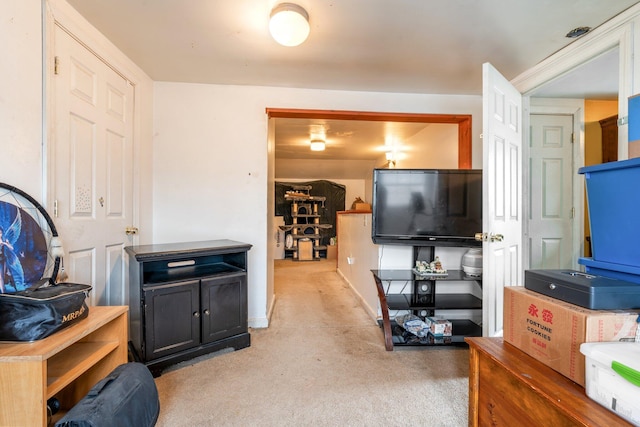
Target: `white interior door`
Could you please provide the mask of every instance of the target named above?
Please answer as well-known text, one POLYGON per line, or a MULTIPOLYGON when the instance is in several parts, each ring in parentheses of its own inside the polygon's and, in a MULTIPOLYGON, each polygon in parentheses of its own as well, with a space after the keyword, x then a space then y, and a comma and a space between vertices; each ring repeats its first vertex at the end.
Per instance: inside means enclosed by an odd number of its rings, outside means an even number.
POLYGON ((58 231, 65 248, 64 266, 70 281, 92 284, 91 303, 95 305, 118 305, 126 303, 124 247, 132 243, 132 237, 124 231, 132 224, 133 212, 132 156, 133 116, 133 87, 129 82, 60 27, 56 26, 54 32, 57 70, 53 76, 55 115, 53 167, 54 171, 53 195, 57 208, 55 214, 58 231))
POLYGON ((529 243, 529 269, 570 269, 574 267, 574 249, 573 222, 575 218, 573 206, 573 173, 575 169, 573 163, 573 115, 531 114, 530 119, 531 134, 529 152, 530 171, 528 245, 529 243))
POLYGON ((522 120, 522 95, 494 68, 486 62, 483 66, 483 232, 484 236, 483 251, 483 335, 488 336, 502 335, 503 325, 503 290, 505 286, 523 285, 522 220, 522 143, 523 139, 522 120))

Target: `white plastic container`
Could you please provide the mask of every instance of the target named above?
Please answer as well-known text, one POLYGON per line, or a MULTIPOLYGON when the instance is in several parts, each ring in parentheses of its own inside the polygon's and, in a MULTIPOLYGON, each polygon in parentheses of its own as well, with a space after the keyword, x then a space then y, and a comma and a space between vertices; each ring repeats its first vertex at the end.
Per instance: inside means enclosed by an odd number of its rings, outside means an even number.
POLYGON ((585 384, 586 394, 595 401, 635 425, 640 427, 640 343, 632 342, 594 342, 581 344, 580 351, 586 356, 585 371, 586 380, 585 384))

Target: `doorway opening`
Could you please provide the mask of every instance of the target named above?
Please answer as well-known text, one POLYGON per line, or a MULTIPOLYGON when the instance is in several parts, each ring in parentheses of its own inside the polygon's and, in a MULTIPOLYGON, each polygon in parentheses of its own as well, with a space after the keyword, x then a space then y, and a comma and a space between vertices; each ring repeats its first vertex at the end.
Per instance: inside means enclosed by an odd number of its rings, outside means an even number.
POLYGON ((275 250, 277 235, 276 217, 273 215, 275 203, 274 187, 275 179, 275 119, 308 119, 383 122, 445 124, 457 125, 457 168, 468 169, 472 168, 472 116, 461 114, 426 114, 350 111, 302 109, 289 109, 267 108, 268 126, 269 160, 268 200, 269 214, 267 220, 268 240, 267 284, 267 295, 268 317, 270 317, 274 304, 275 297, 274 282, 274 273, 276 261, 275 250))
MULTIPOLYGON (((270 156, 270 167, 273 171, 274 180, 296 178, 303 180, 334 180, 338 175, 322 174, 335 169, 324 165, 348 165, 350 176, 342 178, 361 182, 354 186, 352 191, 346 190, 349 203, 357 196, 367 199, 371 189, 371 172, 376 167, 396 167, 396 161, 384 163, 385 152, 372 150, 371 146, 388 138, 388 126, 396 126, 392 129, 397 135, 417 132, 411 144, 409 159, 402 160, 397 167, 412 168, 416 167, 433 168, 432 164, 442 163, 447 168, 470 169, 472 164, 471 115, 396 113, 352 111, 287 109, 267 108, 273 153, 270 156), (331 146, 335 142, 337 150, 330 158, 309 150, 309 129, 325 123, 330 128, 331 146), (357 153, 354 158, 353 146, 368 145, 366 153, 357 153), (280 170, 294 170, 302 175, 296 176, 280 174, 280 170), (446 154, 445 149, 439 150, 437 145, 443 146, 439 138, 452 148, 446 154), (416 146, 427 147, 428 154, 415 152, 416 146), (338 134, 348 134, 346 138, 340 139, 338 134), (434 130, 438 125, 447 131, 434 130), (426 125, 434 127, 419 131, 426 125), (440 159, 440 154, 445 154, 446 159, 440 159), (454 139, 458 143, 452 147, 454 139), (299 167, 286 167, 293 164, 299 167)), ((278 230, 278 218, 270 218, 270 226, 274 239, 271 259, 279 259, 282 237, 278 230)))

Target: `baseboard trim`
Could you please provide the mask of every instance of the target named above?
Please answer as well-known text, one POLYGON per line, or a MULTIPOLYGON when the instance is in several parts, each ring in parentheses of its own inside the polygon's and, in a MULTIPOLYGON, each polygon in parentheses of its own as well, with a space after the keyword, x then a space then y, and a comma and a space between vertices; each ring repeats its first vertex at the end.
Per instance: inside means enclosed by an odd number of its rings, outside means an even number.
POLYGON ((272 315, 274 311, 276 300, 276 296, 274 293, 271 303, 267 312, 266 317, 254 318, 248 318, 248 326, 255 329, 262 328, 268 328, 272 315))
POLYGON ((339 269, 336 269, 336 271, 341 278, 347 283, 352 291, 356 296, 359 300, 360 304, 375 323, 377 326, 379 317, 377 311, 370 307, 362 296, 358 291, 339 269))

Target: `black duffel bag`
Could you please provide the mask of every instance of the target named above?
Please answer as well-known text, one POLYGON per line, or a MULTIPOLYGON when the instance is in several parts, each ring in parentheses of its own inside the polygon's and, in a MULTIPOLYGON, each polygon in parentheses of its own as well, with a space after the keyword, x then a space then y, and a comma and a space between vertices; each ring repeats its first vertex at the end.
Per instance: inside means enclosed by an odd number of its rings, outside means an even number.
POLYGON ((151 427, 155 425, 159 416, 160 406, 158 392, 152 375, 149 370, 144 364, 136 362, 122 364, 117 367, 108 375, 94 386, 83 399, 70 409, 54 426, 59 427, 151 427))
POLYGON ((48 280, 45 279, 25 290, 13 293, 0 294, 0 341, 15 341, 28 342, 41 339, 69 326, 75 322, 88 316, 89 309, 86 300, 92 287, 90 285, 69 283, 49 284, 48 280))

